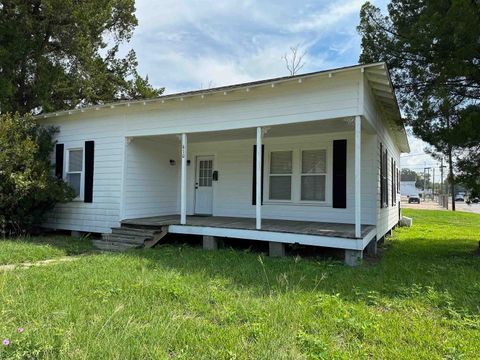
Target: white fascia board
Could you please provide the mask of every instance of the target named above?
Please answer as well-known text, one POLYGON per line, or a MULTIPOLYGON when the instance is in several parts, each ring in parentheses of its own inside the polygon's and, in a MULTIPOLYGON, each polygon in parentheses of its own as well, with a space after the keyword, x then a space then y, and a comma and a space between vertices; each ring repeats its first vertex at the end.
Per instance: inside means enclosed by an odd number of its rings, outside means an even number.
POLYGON ((352 250, 363 250, 377 232, 373 230, 363 239, 355 239, 336 237, 323 236, 277 232, 265 231, 224 228, 208 227, 181 225, 170 225, 167 232, 181 234, 213 236, 254 240, 278 242, 292 244, 296 243, 306 245, 345 249, 352 250))

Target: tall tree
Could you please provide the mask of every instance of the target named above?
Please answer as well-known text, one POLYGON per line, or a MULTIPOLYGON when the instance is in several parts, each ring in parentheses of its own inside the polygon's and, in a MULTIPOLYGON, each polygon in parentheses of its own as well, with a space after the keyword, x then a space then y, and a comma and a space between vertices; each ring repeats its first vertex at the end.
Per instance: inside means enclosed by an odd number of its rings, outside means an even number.
MULTIPOLYGON (((360 15, 361 19, 358 30, 362 37, 362 52, 360 58, 361 63, 384 61, 388 64, 393 82, 398 92, 402 109, 415 135, 430 144, 433 152, 445 154, 449 161, 451 192, 454 197, 454 158, 456 154, 474 151, 472 146, 465 144, 459 136, 457 129, 476 123, 467 121, 463 115, 466 108, 471 106, 478 107, 480 98, 480 6, 477 0, 392 0, 388 7, 388 16, 384 16, 379 9, 368 2, 363 5, 360 15)), ((480 117, 476 117, 476 122, 480 121, 480 117)), ((480 144, 480 137, 475 141, 480 144)))
POLYGON ((137 61, 135 53, 132 49, 123 57, 119 57, 119 48, 130 40, 137 21, 135 14, 134 0, 0 0, 0 104, 2 112, 35 113, 58 110, 122 99, 131 99, 155 97, 162 93, 164 89, 156 89, 149 84, 147 77, 143 78, 137 73, 137 61))
POLYGON ((401 181, 416 181, 419 176, 415 171, 408 168, 402 168, 401 171, 401 181))
POLYGON ((459 153, 457 163, 458 177, 459 181, 469 189, 474 197, 480 196, 480 111, 480 107, 476 106, 470 106, 461 112, 462 121, 459 126, 455 129, 455 139, 465 146, 468 150, 459 153))

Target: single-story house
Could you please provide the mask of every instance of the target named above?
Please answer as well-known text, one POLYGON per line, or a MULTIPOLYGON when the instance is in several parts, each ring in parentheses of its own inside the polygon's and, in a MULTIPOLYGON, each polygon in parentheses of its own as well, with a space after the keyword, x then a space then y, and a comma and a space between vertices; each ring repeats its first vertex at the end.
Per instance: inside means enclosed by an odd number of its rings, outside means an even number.
POLYGON ((58 205, 48 216, 45 227, 82 232, 104 233, 104 240, 96 242, 101 247, 122 248, 146 243, 149 247, 167 233, 204 235, 204 247, 215 247, 218 237, 268 241, 272 254, 283 254, 286 242, 344 249, 347 263, 355 264, 365 249, 375 251, 377 243, 399 222, 400 210, 399 154, 410 151, 408 141, 388 71, 384 63, 373 63, 241 84, 168 95, 144 101, 127 101, 41 115, 37 118, 42 124, 58 126, 59 130, 54 158, 56 174, 70 183, 78 197, 70 203, 58 205))

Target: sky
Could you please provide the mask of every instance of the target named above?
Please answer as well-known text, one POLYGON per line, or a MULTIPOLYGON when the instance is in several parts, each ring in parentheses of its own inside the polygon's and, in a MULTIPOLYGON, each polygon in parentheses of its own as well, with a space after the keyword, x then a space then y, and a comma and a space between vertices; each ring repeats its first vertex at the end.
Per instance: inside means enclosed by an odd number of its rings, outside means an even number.
MULTIPOLYGON (((357 64, 360 52, 360 38, 356 31, 359 20, 359 10, 365 0, 315 0, 311 1, 257 0, 164 0, 160 2, 149 0, 136 0, 136 14, 139 23, 128 46, 135 50, 139 61, 139 71, 143 76, 148 75, 151 85, 166 88, 166 94, 232 84, 288 75, 282 56, 293 46, 298 45, 305 53, 305 65, 300 72, 310 72, 357 64)), ((423 172, 424 164, 435 165, 436 161, 424 153, 425 143, 409 135, 411 154, 402 158, 401 165, 423 172)), ((370 1, 385 11, 387 0, 370 1)))

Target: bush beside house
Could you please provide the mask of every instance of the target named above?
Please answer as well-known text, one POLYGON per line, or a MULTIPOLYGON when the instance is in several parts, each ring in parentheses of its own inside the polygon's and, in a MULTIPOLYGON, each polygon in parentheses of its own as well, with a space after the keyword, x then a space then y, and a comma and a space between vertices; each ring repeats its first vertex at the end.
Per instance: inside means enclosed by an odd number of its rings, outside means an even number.
POLYGON ((54 144, 53 137, 57 130, 52 127, 40 127, 31 116, 22 117, 18 114, 5 114, 0 116, 0 230, 3 235, 22 234, 36 231, 40 226, 47 211, 53 208, 56 203, 68 201, 74 197, 73 191, 63 180, 56 178, 51 170, 51 155, 54 144))

